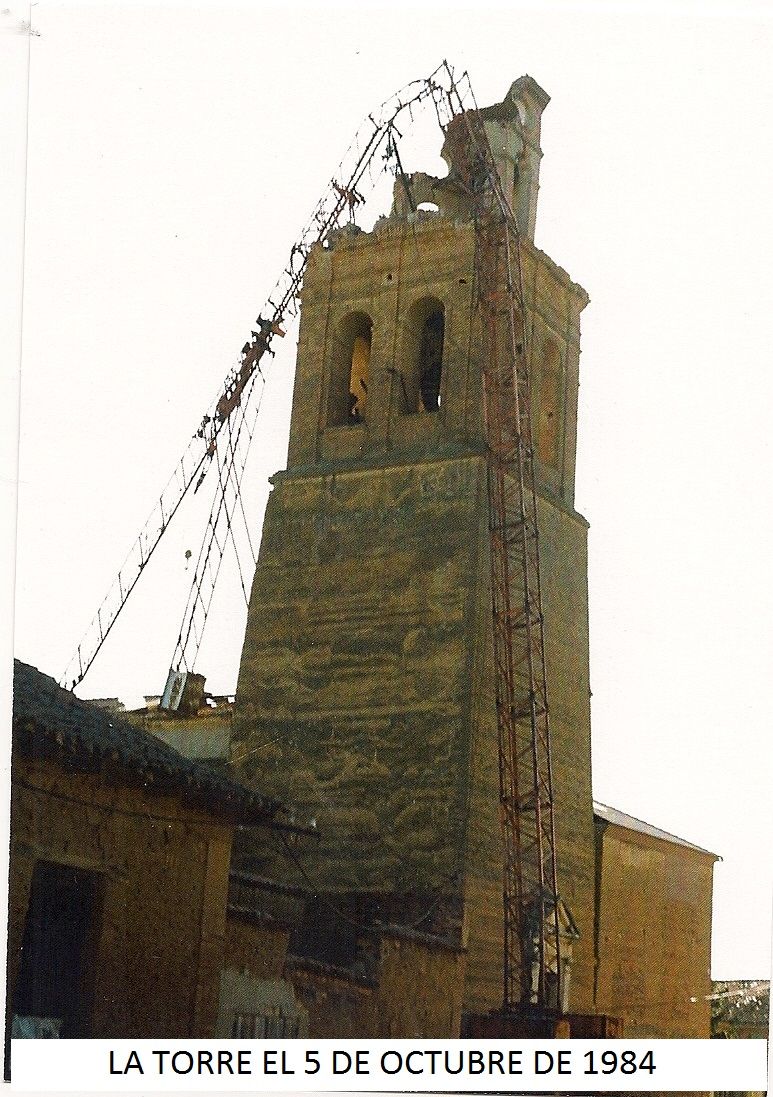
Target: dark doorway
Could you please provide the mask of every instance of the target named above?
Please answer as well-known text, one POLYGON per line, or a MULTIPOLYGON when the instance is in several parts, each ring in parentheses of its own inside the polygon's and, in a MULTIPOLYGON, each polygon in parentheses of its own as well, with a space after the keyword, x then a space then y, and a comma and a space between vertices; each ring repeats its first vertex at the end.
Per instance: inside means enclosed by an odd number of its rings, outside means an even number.
POLYGON ((19 1018, 43 1018, 62 1021, 58 1034, 62 1039, 89 1036, 91 1016, 91 987, 93 982, 94 962, 101 911, 102 877, 97 873, 49 862, 38 862, 34 869, 24 930, 20 966, 13 998, 13 1014, 19 1018))

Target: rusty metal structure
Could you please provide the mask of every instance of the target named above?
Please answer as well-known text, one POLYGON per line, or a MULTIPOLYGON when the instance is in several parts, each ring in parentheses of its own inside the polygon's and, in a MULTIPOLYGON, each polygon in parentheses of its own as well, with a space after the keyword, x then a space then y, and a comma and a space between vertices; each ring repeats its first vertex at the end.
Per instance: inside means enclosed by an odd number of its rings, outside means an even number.
POLYGON ((453 96, 461 103, 463 98, 450 67, 444 62, 430 77, 411 82, 365 118, 339 166, 291 248, 288 260, 255 322, 255 326, 189 442, 60 679, 61 684, 72 689, 82 682, 189 489, 199 490, 213 464, 219 469, 214 495, 186 609, 171 666, 191 669, 195 663, 225 548, 231 536, 230 527, 265 381, 261 360, 274 354, 271 344, 274 337, 284 335, 284 326, 298 315, 300 290, 309 252, 346 218, 350 219, 392 161, 396 148, 397 122, 431 101, 441 127, 451 121, 453 96))
POLYGON ((261 362, 298 308, 299 293, 309 251, 362 204, 368 186, 388 166, 405 182, 397 145, 397 122, 426 102, 433 105, 441 129, 457 146, 465 184, 475 200, 476 270, 488 485, 494 685, 498 734, 500 812, 504 847, 503 872, 504 963, 501 1017, 559 1015, 562 1004, 560 934, 550 740, 540 570, 527 330, 517 220, 504 192, 466 72, 459 79, 445 61, 430 77, 407 86, 367 119, 291 251, 289 259, 240 356, 196 432, 66 671, 62 682, 72 688, 82 681, 159 541, 191 485, 196 492, 213 463, 218 473, 211 510, 169 674, 193 669, 223 556, 233 533, 231 526, 249 448, 255 432, 264 377, 261 362))
POLYGON ((487 447, 494 682, 499 742, 500 801, 504 842, 504 938, 503 999, 506 1010, 516 1002, 545 1005, 551 1000, 561 1003, 561 959, 551 755, 539 556, 537 514, 525 329, 517 279, 517 240, 507 219, 483 215, 479 228, 479 299, 483 325, 483 381, 487 447), (548 988, 549 970, 556 982, 548 988))
POLYGON ((481 326, 481 364, 487 461, 495 702, 497 715, 500 807, 504 851, 503 870, 504 941, 503 972, 503 1014, 511 1014, 516 1007, 561 1010, 561 939, 548 698, 541 585, 528 340, 517 221, 501 185, 478 109, 461 113, 454 121, 454 143, 466 145, 456 159, 467 166, 466 177, 475 194, 477 303, 481 326))

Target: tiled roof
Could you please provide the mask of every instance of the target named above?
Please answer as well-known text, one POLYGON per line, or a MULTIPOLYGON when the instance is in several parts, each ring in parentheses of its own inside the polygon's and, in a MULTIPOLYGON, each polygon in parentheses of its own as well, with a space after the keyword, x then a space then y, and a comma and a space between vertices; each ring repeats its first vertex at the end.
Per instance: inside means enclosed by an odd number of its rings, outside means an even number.
POLYGON ((155 737, 125 721, 120 715, 80 699, 34 668, 15 659, 14 668, 13 728, 14 750, 28 756, 55 756, 80 769, 98 769, 103 763, 111 763, 131 777, 132 782, 140 780, 148 792, 173 792, 216 815, 225 815, 238 823, 251 824, 268 822, 280 809, 280 803, 249 789, 204 764, 188 759, 155 737))

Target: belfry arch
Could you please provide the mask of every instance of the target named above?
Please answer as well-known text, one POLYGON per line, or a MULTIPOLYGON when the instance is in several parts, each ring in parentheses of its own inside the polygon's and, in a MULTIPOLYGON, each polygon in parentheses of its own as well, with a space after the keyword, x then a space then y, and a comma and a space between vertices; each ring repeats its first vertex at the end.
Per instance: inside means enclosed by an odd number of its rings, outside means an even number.
POLYGON ((331 426, 354 425, 365 421, 369 381, 369 373, 373 326, 372 318, 363 311, 356 311, 345 316, 336 327, 331 357, 328 406, 328 421, 331 426))
POLYGON ((436 297, 429 295, 414 302, 406 314, 403 349, 404 358, 403 373, 405 380, 406 412, 434 412, 439 410, 442 399, 443 367, 445 343, 445 309, 443 303, 436 297))

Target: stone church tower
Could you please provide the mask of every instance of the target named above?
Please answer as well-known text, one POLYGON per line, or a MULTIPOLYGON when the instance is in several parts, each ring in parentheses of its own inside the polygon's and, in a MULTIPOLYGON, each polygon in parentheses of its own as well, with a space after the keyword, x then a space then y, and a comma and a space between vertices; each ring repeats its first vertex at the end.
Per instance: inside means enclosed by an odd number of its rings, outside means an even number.
MULTIPOLYGON (((304 282, 288 467, 274 477, 253 586, 239 677, 234 753, 244 759, 240 775, 295 806, 298 818, 316 818, 321 841, 286 863, 285 874, 357 911, 456 937, 468 948, 464 1009, 478 1011, 501 1005, 502 901, 496 721, 493 700, 486 478, 473 214, 448 140, 449 177, 410 176, 411 199, 398 180, 392 212, 367 233, 349 225, 311 253, 304 282)), ((501 103, 482 111, 498 170, 519 222, 532 378, 548 684, 551 712, 560 893, 580 930, 573 954, 571 1009, 591 1012, 593 980, 594 841, 591 790, 586 541, 587 522, 573 509, 580 322, 587 295, 533 243, 540 157, 540 116, 549 98, 529 76, 520 78, 501 103)))

